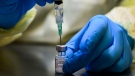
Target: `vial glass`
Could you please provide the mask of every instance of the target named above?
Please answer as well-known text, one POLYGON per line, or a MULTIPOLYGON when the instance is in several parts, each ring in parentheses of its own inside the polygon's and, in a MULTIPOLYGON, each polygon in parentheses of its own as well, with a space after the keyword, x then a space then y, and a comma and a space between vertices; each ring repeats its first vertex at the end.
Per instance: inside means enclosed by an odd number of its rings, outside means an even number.
POLYGON ((66 52, 65 54, 66 50, 66 46, 62 45, 57 45, 56 48, 57 52, 58 50, 58 55, 56 55, 55 60, 55 72, 58 73, 64 73, 63 70, 63 66, 64 62, 68 59, 66 56, 66 52))

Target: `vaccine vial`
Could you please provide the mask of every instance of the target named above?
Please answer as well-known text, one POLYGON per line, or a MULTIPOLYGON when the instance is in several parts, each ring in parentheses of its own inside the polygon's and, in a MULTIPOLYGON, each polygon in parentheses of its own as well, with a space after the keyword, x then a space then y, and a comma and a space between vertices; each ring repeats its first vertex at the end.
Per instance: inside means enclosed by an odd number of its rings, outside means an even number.
POLYGON ((66 53, 67 47, 64 45, 56 45, 56 49, 58 53, 58 55, 56 55, 55 60, 55 73, 64 73, 63 70, 63 65, 66 60, 67 60, 66 53))

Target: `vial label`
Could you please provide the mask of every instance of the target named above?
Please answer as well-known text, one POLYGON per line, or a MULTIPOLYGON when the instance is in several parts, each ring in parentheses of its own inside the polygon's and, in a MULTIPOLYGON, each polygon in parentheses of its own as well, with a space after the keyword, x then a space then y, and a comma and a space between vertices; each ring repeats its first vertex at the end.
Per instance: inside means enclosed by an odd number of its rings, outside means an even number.
POLYGON ((55 72, 58 73, 64 73, 63 70, 63 65, 65 61, 67 58, 55 58, 55 72))

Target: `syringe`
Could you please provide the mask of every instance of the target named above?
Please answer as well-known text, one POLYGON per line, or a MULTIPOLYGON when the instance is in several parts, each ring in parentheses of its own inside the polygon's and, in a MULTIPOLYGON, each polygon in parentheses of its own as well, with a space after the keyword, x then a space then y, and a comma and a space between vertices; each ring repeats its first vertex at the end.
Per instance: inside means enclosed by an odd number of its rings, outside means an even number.
POLYGON ((60 45, 62 45, 61 34, 62 36, 62 30, 63 16, 63 4, 62 0, 55 0, 54 4, 55 10, 55 15, 56 21, 58 28, 58 33, 60 37, 60 45))

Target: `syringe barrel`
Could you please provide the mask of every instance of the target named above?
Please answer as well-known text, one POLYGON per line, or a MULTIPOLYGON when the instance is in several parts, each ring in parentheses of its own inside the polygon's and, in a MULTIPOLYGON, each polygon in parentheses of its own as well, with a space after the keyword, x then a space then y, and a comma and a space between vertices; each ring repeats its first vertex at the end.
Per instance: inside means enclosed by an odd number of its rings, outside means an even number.
POLYGON ((56 23, 58 24, 59 23, 63 23, 63 4, 59 4, 58 6, 58 4, 54 4, 55 10, 56 23))

